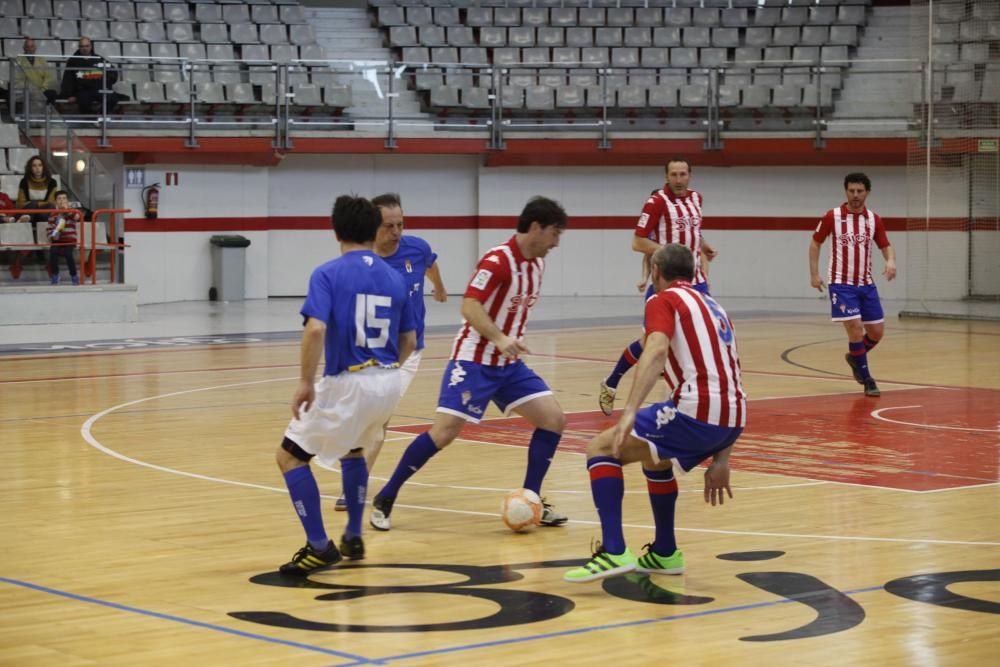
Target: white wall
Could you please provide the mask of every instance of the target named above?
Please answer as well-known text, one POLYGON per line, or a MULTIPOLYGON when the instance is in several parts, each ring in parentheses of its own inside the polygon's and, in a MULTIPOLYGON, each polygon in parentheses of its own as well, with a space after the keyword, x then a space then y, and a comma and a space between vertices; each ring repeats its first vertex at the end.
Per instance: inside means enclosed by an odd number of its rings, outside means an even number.
MULTIPOLYGON (((248 298, 303 295, 312 268, 339 254, 331 229, 262 229, 258 219, 301 216, 326 218, 336 195, 348 193, 370 196, 390 190, 402 194, 406 216, 433 217, 517 216, 527 199, 538 193, 561 200, 571 218, 559 248, 550 253, 543 291, 548 294, 585 295, 632 295, 639 272, 639 256, 630 250, 630 229, 573 229, 573 216, 637 216, 649 192, 663 183, 661 167, 483 167, 478 156, 423 156, 291 155, 275 167, 147 166, 146 183, 165 182, 164 172, 179 172, 179 185, 161 188, 160 218, 193 220, 254 218, 257 231, 237 231, 238 221, 228 220, 225 233, 242 233, 252 239, 247 256, 246 293, 248 298)), ((706 236, 721 253, 711 273, 712 291, 719 296, 810 296, 807 260, 809 231, 711 230, 711 218, 785 218, 817 220, 826 210, 843 202, 843 167, 782 167, 695 168, 691 185, 705 196, 706 236)), ((139 303, 205 299, 211 282, 210 231, 189 232, 129 232, 125 280, 139 286, 139 303)), ((481 253, 511 236, 512 229, 426 229, 417 231, 435 248, 449 293, 460 293, 481 253)), ((920 275, 925 264, 915 263, 908 253, 944 252, 957 258, 964 257, 965 234, 946 232, 914 235, 896 232, 889 235, 899 257, 900 277, 891 285, 879 279, 879 288, 885 298, 904 297, 912 271, 920 275)), ((905 217, 910 207, 924 203, 903 167, 866 168, 874 184, 868 205, 885 217, 905 217)), ((959 172, 938 174, 935 215, 964 215, 966 190, 959 172)), ((937 271, 935 280, 920 279, 938 298, 958 298, 964 293, 967 265, 958 260, 937 271)), ((126 207, 141 211, 137 190, 125 190, 126 207)), ((882 270, 882 258, 875 258, 875 272, 882 270)))

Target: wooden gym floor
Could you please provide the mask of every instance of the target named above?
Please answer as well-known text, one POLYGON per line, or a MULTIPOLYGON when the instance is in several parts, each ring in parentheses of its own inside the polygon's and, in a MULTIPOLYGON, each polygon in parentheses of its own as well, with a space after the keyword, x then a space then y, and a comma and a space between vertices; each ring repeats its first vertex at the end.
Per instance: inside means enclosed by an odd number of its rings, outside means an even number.
MULTIPOLYGON (((584 585, 563 582, 562 571, 590 555, 591 540, 600 537, 582 453, 589 437, 614 422, 596 411, 596 384, 638 328, 626 318, 584 328, 574 316, 540 323, 529 331, 530 364, 549 382, 570 419, 543 493, 572 520, 566 527, 511 534, 497 516, 503 493, 521 485, 530 426, 492 412, 413 478, 398 497, 391 533, 365 532, 368 557, 291 586, 273 573, 304 541, 272 455, 288 418, 299 345, 293 334, 231 336, 31 351, 11 345, 0 347, 0 424, 5 462, 0 471, 3 537, 0 553, 0 665, 495 665, 550 664, 993 665, 1000 647, 1000 322, 892 319, 870 363, 884 393, 880 399, 865 399, 844 363, 845 337, 817 306, 805 314, 749 312, 734 317, 750 403, 748 428, 733 457, 735 499, 715 509, 703 503, 698 473, 681 478, 677 537, 689 570, 680 577, 630 575, 584 585)), ((370 496, 390 473, 406 444, 431 421, 451 334, 431 336, 419 375, 400 405, 370 484, 370 496)), ((652 521, 641 474, 626 469, 625 534, 635 552, 652 538, 652 521)), ((346 517, 331 510, 341 484, 336 471, 317 469, 330 536, 339 536, 346 517)))

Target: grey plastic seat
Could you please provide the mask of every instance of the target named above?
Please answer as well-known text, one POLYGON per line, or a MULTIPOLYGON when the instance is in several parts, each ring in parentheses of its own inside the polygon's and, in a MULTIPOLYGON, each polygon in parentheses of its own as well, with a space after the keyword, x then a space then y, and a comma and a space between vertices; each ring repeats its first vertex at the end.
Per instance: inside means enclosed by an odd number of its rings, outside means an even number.
POLYGON ((507 41, 508 45, 519 47, 530 47, 535 45, 535 39, 534 28, 530 26, 518 26, 508 28, 507 41))
POLYGON ((781 17, 781 24, 787 26, 800 26, 805 25, 808 21, 808 7, 800 6, 787 6, 782 8, 781 17))
MULTIPOLYGON (((392 26, 389 31, 389 40, 390 46, 396 47, 415 46, 420 45, 417 36, 417 29, 413 26, 392 26)), ((233 35, 234 41, 238 41, 233 35)))
POLYGON ((603 47, 586 47, 581 50, 581 62, 592 67, 607 67, 610 63, 608 49, 603 47))
POLYGON ((688 84, 681 87, 679 91, 679 106, 684 107, 705 107, 708 103, 708 90, 706 85, 688 84))
POLYGON ((808 24, 812 25, 831 25, 836 23, 837 7, 830 5, 821 5, 819 6, 813 6, 809 8, 808 24))
POLYGON ((224 44, 230 41, 228 36, 227 27, 224 23, 202 23, 200 26, 200 33, 201 41, 208 44, 224 44))
POLYGON ((487 51, 485 48, 477 47, 466 47, 460 49, 460 62, 464 64, 468 64, 485 65, 489 63, 487 51))
POLYGON ((698 26, 683 27, 682 38, 682 45, 689 47, 706 47, 711 45, 711 33, 709 28, 698 26))
POLYGON ((601 27, 594 30, 594 45, 600 47, 613 47, 622 46, 623 40, 622 29, 617 27, 601 27))
POLYGON ((647 107, 647 90, 644 86, 632 85, 630 84, 617 89, 617 94, 616 105, 619 108, 632 109, 643 109, 647 107))
POLYGON ((466 15, 466 25, 473 27, 493 26, 493 9, 486 7, 468 7, 466 15))
POLYGON ((466 26, 448 26, 446 29, 446 36, 447 44, 457 47, 466 47, 479 45, 471 28, 466 26))
POLYGON ((555 97, 553 88, 542 85, 533 85, 525 88, 525 108, 529 110, 538 111, 552 111, 555 107, 555 97))
POLYGON ((861 5, 842 5, 838 7, 837 23, 842 24, 847 24, 859 26, 866 24, 866 8, 861 5))
POLYGON ((151 21, 163 21, 162 8, 160 3, 152 2, 138 2, 136 5, 136 18, 140 21, 148 22, 151 21))
POLYGON ((80 1, 76 0, 56 0, 53 4, 53 17, 64 19, 79 19, 81 15, 80 1))
POLYGON ((615 68, 631 68, 638 67, 640 63, 640 56, 638 48, 628 47, 614 48, 611 51, 611 66, 615 68))
POLYGON ((623 40, 624 46, 642 48, 652 46, 652 31, 647 27, 629 27, 624 29, 623 40))
POLYGON ((170 23, 166 25, 167 40, 178 42, 185 42, 194 41, 194 35, 193 24, 189 23, 170 23))
POLYGON ((653 47, 675 47, 681 45, 681 28, 674 26, 663 26, 665 27, 653 28, 653 47))
POLYGON ((274 44, 276 45, 271 45, 270 50, 271 59, 280 63, 287 63, 292 60, 295 60, 299 58, 299 47, 288 44, 274 44))
POLYGON ((693 9, 692 22, 694 26, 711 27, 719 26, 721 22, 719 9, 714 7, 697 7, 693 9))
POLYGON ((671 65, 677 67, 695 67, 699 65, 698 53, 698 49, 687 47, 671 48, 670 57, 671 65))
MULTIPOLYGON (((100 40, 108 40, 110 35, 107 21, 85 20, 80 22, 80 35, 89 38, 93 41, 100 40)), ((29 30, 25 27, 30 21, 22 21, 22 29, 27 36, 29 30)), ((37 36, 47 36, 47 34, 42 34, 37 36)), ((38 19, 44 24, 44 20, 38 19)))
POLYGON ((457 64, 459 61, 458 49, 455 47, 431 47, 430 52, 431 62, 438 64, 457 64))
POLYGON ((182 2, 167 2, 163 4, 163 13, 165 21, 174 22, 186 22, 191 20, 191 15, 187 4, 182 2))
POLYGON ((792 60, 792 51, 790 47, 784 46, 773 46, 764 48, 764 56, 763 60, 769 62, 780 62, 792 60))
POLYGON ((807 67, 788 67, 783 70, 782 75, 781 83, 785 85, 794 85, 802 87, 812 83, 811 76, 811 70, 807 67))
POLYGON ((986 40, 987 36, 987 26, 984 22, 978 21, 965 21, 960 24, 959 40, 963 42, 986 40))
POLYGON ((800 106, 802 99, 802 90, 801 86, 781 84, 774 87, 772 91, 772 106, 783 108, 790 108, 800 106))
POLYGON ((288 26, 289 32, 289 41, 293 44, 301 46, 311 44, 315 44, 316 40, 314 27, 310 24, 298 24, 288 26))
POLYGON ((552 49, 552 62, 557 63, 565 63, 570 64, 580 62, 580 52, 579 48, 573 47, 560 47, 552 49))
POLYGON ((437 6, 433 8, 433 24, 444 26, 459 26, 463 25, 460 18, 458 7, 451 7, 437 6))
POLYGON ((963 43, 960 48, 961 60, 965 62, 976 63, 988 63, 990 60, 990 45, 985 42, 980 43, 963 43))
POLYGON ((205 60, 207 55, 205 45, 199 42, 197 43, 182 43, 177 45, 178 51, 178 57, 190 60, 205 60))
MULTIPOLYGON (((819 62, 820 58, 820 48, 813 46, 795 46, 792 51, 792 60, 798 63, 806 62, 814 64, 819 62)), ((827 47, 830 48, 842 48, 846 51, 846 47, 827 47)))
MULTIPOLYGON (((248 23, 235 23, 230 25, 230 38, 235 43, 246 44, 258 42, 258 33, 256 24, 248 23)), ((228 8, 230 5, 226 5, 228 8)))
POLYGON ((507 41, 506 28, 502 27, 484 27, 480 29, 480 44, 485 47, 489 47, 493 48, 506 46, 507 41))
POLYGON ((505 47, 503 48, 498 48, 493 50, 493 62, 495 65, 506 66, 520 63, 520 49, 505 47))
POLYGON ((593 46, 593 30, 588 27, 571 27, 566 29, 566 45, 573 47, 586 47, 593 46))
POLYGON ((573 85, 568 85, 556 89, 556 106, 560 108, 568 108, 573 109, 585 107, 585 98, 583 86, 573 85))
POLYGON ((724 48, 709 47, 711 48, 703 48, 699 50, 699 64, 703 67, 720 67, 725 66, 728 61, 728 50, 724 48))
POLYGON ((613 27, 627 27, 635 25, 635 21, 633 9, 629 7, 614 7, 607 9, 607 18, 606 25, 613 27))
POLYGON ((771 45, 776 46, 795 46, 800 44, 800 28, 797 26, 776 26, 773 30, 771 45))
POLYGON ((248 5, 244 3, 230 3, 228 4, 223 4, 222 11, 223 21, 230 24, 247 23, 251 22, 251 19, 248 5))
POLYGON ((643 67, 659 68, 666 67, 669 63, 669 49, 660 47, 650 47, 641 49, 640 60, 643 67))
POLYGON ((231 103, 245 106, 254 104, 255 102, 252 85, 248 83, 225 83, 225 97, 231 103))
POLYGON ((107 2, 95 0, 83 0, 81 3, 81 9, 80 14, 82 18, 93 19, 108 19, 107 2))
POLYGON ((506 109, 516 110, 524 108, 524 89, 519 87, 503 87, 501 95, 501 100, 502 106, 506 109))
POLYGON ((136 20, 135 6, 133 2, 124 1, 108 2, 107 10, 109 18, 116 21, 132 21, 136 20))
POLYGON ((578 10, 578 25, 582 26, 597 27, 607 26, 606 15, 604 8, 588 7, 590 8, 582 8, 578 10))
MULTIPOLYGON (((54 19, 50 21, 50 35, 56 38, 70 40, 79 38, 79 23, 75 20, 58 20, 54 19)), ((120 24, 131 26, 133 34, 135 34, 135 28, 134 24, 120 24)), ((116 23, 112 27, 112 32, 114 30, 116 23)), ((17 32, 15 29, 14 33, 16 36, 17 32)))
POLYGON ((831 88, 826 86, 821 87, 814 84, 811 84, 803 87, 801 105, 814 108, 818 106, 825 108, 829 108, 833 106, 833 92, 831 88))
POLYGON ((377 24, 384 27, 399 26, 407 24, 404 8, 397 6, 382 6, 377 8, 376 17, 377 24))
POLYGON ((428 6, 413 5, 405 8, 406 23, 410 25, 419 26, 433 25, 435 23, 432 12, 432 8, 428 6))
POLYGON ((165 27, 162 22, 142 22, 138 24, 138 36, 139 40, 151 43, 156 42, 162 42, 167 40, 165 27))
POLYGON ((649 89, 647 97, 648 101, 649 108, 657 108, 670 109, 677 106, 678 88, 663 85, 661 81, 661 85, 649 89))
POLYGON ((461 106, 468 109, 476 109, 478 110, 490 108, 490 93, 488 88, 478 87, 463 88, 460 92, 461 106))
POLYGON ((233 48, 231 44, 206 44, 206 55, 209 60, 216 61, 223 61, 234 60, 235 56, 233 48))
POLYGON ((635 12, 635 26, 653 27, 662 26, 664 23, 662 7, 638 7, 635 12))
POLYGON ((521 25, 521 20, 520 9, 515 7, 496 7, 493 13, 493 25, 510 27, 521 25))
POLYGON ((569 27, 577 25, 577 12, 576 8, 568 7, 559 7, 550 9, 550 25, 554 26, 569 27))
POLYGON ((711 30, 711 46, 725 48, 735 48, 740 46, 739 28, 726 28, 718 27, 711 30))
POLYGON ((722 83, 729 85, 733 85, 741 87, 746 86, 751 84, 751 75, 749 70, 745 69, 727 69, 723 74, 722 83))
POLYGON ((521 10, 521 25, 537 27, 549 25, 549 10, 546 8, 534 8, 526 7, 521 10))
POLYGON ((419 27, 418 31, 419 37, 419 43, 424 46, 435 47, 446 46, 448 43, 445 28, 441 26, 431 25, 424 25, 419 27))
POLYGON ((772 32, 772 27, 747 27, 745 34, 745 46, 752 47, 766 47, 771 44, 772 32))
POLYGON ((537 44, 541 46, 552 47, 560 47, 565 43, 564 34, 564 30, 560 27, 545 26, 536 28, 536 36, 537 44))
MULTIPOLYGON (((286 26, 282 24, 261 24, 259 27, 259 35, 260 41, 266 44, 284 44, 288 43, 288 35, 286 26)), ((187 25, 185 24, 175 24, 178 25, 187 25)))
POLYGON ((761 109, 770 106, 771 87, 764 85, 751 85, 742 87, 740 107, 748 109, 761 109))
POLYGON ((195 21, 202 23, 220 23, 223 21, 222 16, 222 6, 214 3, 199 3, 195 5, 195 21))
POLYGON ((685 7, 666 7, 664 10, 664 25, 671 26, 682 27, 692 25, 691 8, 685 7))
POLYGON ((748 12, 747 8, 739 7, 727 7, 722 10, 721 14, 720 25, 724 27, 735 28, 741 28, 747 26, 749 22, 748 12))

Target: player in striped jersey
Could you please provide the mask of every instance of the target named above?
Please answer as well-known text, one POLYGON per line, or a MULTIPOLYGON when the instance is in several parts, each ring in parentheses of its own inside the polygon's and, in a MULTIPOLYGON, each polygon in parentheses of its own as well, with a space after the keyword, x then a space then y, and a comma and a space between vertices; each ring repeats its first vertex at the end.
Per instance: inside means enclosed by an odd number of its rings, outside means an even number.
POLYGON ((678 487, 673 473, 685 474, 709 457, 714 457, 704 476, 704 499, 714 505, 724 503, 725 494, 731 498, 729 460, 732 448, 746 424, 746 398, 741 385, 741 371, 732 324, 724 310, 710 297, 692 286, 696 263, 689 247, 670 243, 652 254, 654 284, 659 291, 646 302, 646 344, 638 365, 637 375, 617 425, 601 433, 587 445, 587 463, 593 497, 601 520, 602 540, 589 562, 564 574, 565 581, 584 582, 634 570, 646 573, 683 574, 685 561, 674 536, 674 518, 678 487), (622 529, 623 465, 641 461, 655 521, 655 538, 638 560, 626 545, 622 529), (662 374, 673 389, 670 400, 640 407, 662 374))
MULTIPOLYGON (((416 437, 404 452, 392 476, 374 498, 370 522, 376 529, 389 531, 392 506, 403 484, 436 454, 456 439, 467 422, 479 423, 491 399, 502 412, 516 412, 535 426, 528 448, 528 461, 523 486, 538 494, 565 426, 564 413, 547 385, 519 358, 530 351, 523 341, 529 314, 540 294, 545 255, 558 245, 560 236, 567 225, 567 215, 559 203, 543 197, 534 197, 527 203, 519 217, 516 234, 507 242, 488 251, 482 258, 465 292, 462 308, 463 322, 453 345, 451 359, 444 370, 435 420, 430 429, 416 437)), ((545 502, 543 506, 542 525, 562 525, 567 519, 545 502)))
POLYGON ((871 180, 863 173, 849 173, 844 180, 847 201, 839 207, 828 211, 820 221, 813 235, 809 250, 809 264, 812 286, 822 292, 824 284, 818 269, 820 247, 826 237, 832 236, 828 278, 832 320, 842 322, 849 340, 849 350, 845 357, 856 381, 864 386, 865 396, 880 397, 880 391, 870 372, 866 355, 878 344, 884 334, 884 315, 871 271, 873 243, 881 250, 886 264, 882 273, 890 281, 896 277, 895 252, 887 237, 884 224, 879 216, 866 208, 865 202, 871 190, 871 180))
MULTIPOLYGON (((695 258, 695 272, 692 287, 708 295, 707 273, 702 267, 702 260, 711 261, 718 253, 702 238, 702 197, 699 192, 689 189, 691 167, 688 158, 676 156, 668 161, 665 169, 667 181, 663 189, 653 192, 647 200, 637 223, 632 240, 632 249, 648 258, 661 246, 670 243, 677 243, 689 248, 695 258)), ((642 351, 642 338, 629 344, 624 350, 611 374, 600 383, 599 406, 605 415, 612 415, 617 387, 625 373, 636 364, 642 351)), ((655 292, 651 284, 646 293, 647 299, 655 292)))
POLYGON ((339 460, 347 497, 364 498, 368 472, 361 450, 380 441, 401 394, 400 362, 404 362, 416 345, 415 319, 402 277, 371 250, 381 219, 378 209, 364 198, 343 196, 336 200, 331 221, 340 246, 341 256, 318 267, 311 276, 307 297, 301 311, 305 321, 301 354, 300 382, 292 397, 292 418, 275 456, 307 539, 307 544, 279 569, 282 574, 300 577, 335 564, 344 556, 355 560, 365 556, 361 535, 364 501, 348 505, 348 523, 338 548, 327 536, 322 518, 319 489, 308 462, 315 456, 327 467, 339 460), (326 356, 323 377, 313 384, 321 356, 326 356))

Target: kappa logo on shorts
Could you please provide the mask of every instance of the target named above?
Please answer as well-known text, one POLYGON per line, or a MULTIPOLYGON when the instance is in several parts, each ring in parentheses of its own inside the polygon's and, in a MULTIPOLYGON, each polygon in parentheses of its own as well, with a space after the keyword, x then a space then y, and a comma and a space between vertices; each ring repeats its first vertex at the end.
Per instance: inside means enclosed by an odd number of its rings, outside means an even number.
POLYGON ((467 373, 461 366, 461 362, 456 362, 449 376, 449 387, 454 387, 463 382, 467 373))
POLYGON ((676 408, 666 405, 656 412, 656 427, 660 428, 673 420, 676 415, 676 408))
POLYGON ((461 395, 461 400, 463 405, 467 405, 471 399, 471 392, 469 391, 463 391, 461 395))

